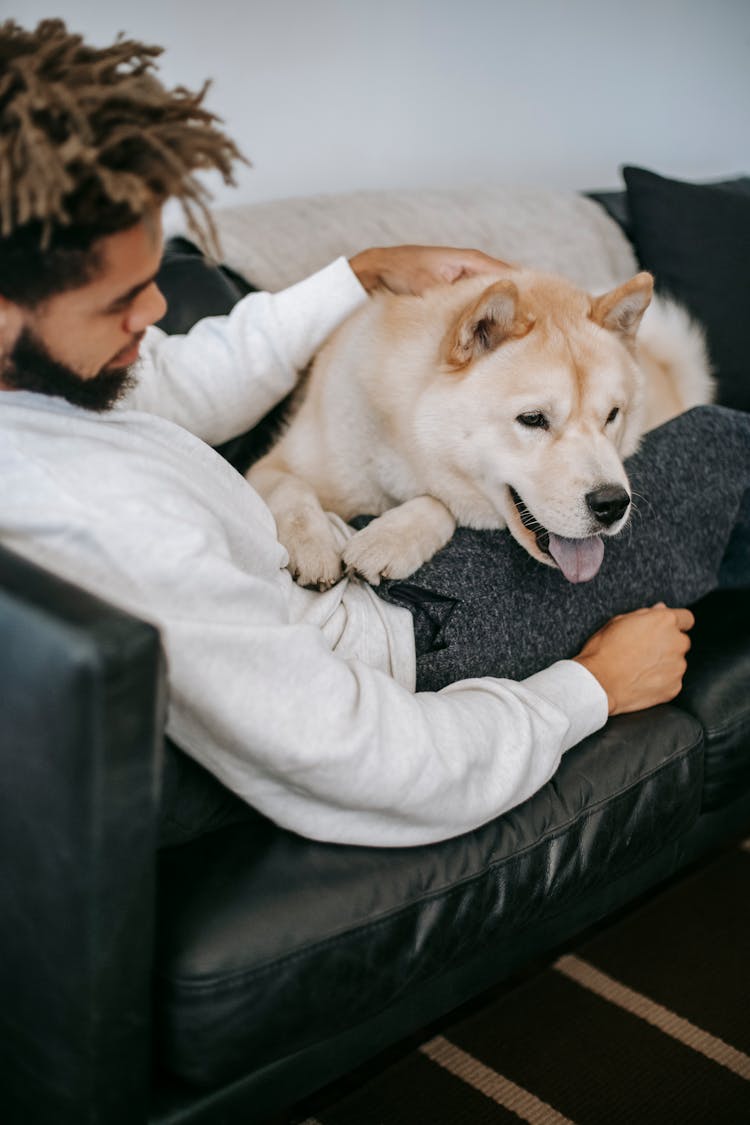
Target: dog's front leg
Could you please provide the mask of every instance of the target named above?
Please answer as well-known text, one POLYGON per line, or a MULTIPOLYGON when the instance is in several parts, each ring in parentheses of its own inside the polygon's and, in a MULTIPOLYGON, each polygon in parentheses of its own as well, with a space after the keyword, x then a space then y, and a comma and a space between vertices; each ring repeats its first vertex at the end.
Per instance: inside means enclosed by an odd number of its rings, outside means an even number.
POLYGON ((399 579, 410 575, 447 543, 455 530, 456 522, 450 511, 438 500, 430 496, 419 496, 385 512, 355 534, 344 549, 343 560, 346 567, 358 573, 373 585, 379 584, 381 577, 399 579))
POLYGON ((302 585, 325 589, 334 585, 342 576, 342 561, 329 520, 322 508, 315 493, 304 480, 290 471, 264 463, 263 458, 247 474, 247 478, 264 499, 276 520, 278 538, 289 554, 289 569, 293 577, 302 585))

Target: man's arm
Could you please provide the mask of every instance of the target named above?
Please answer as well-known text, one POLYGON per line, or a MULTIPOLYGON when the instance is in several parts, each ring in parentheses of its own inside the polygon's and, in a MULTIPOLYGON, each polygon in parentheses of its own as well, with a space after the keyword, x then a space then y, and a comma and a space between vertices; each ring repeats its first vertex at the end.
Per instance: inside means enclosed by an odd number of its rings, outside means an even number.
POLYGON ((242 299, 228 315, 201 319, 188 334, 169 336, 153 327, 148 330, 142 347, 136 387, 123 405, 170 419, 214 446, 251 428, 294 387, 300 372, 331 331, 366 299, 366 293, 343 257, 310 277, 278 293, 252 293, 242 299))
POLYGON ((344 660, 331 651, 321 632, 312 626, 271 624, 275 600, 270 588, 264 597, 267 623, 243 622, 232 597, 227 606, 233 619, 207 630, 201 620, 176 619, 165 622, 172 677, 171 736, 235 792, 281 826, 317 840, 370 846, 413 846, 439 841, 477 828, 528 799, 555 774, 563 753, 605 724, 607 716, 668 701, 680 690, 690 614, 661 607, 623 616, 596 635, 596 667, 604 672, 606 687, 586 667, 586 660, 560 661, 520 682, 486 677, 459 681, 436 693, 412 693, 389 676, 357 660, 344 660))
MULTIPOLYGON (((202 620, 170 615, 160 618, 170 669, 169 736, 232 790, 279 825, 316 840, 369 846, 415 846, 464 834, 528 799, 553 776, 565 751, 605 723, 607 715, 606 697, 592 675, 573 661, 563 661, 521 683, 489 678, 461 681, 435 693, 413 693, 386 674, 358 660, 339 658, 316 627, 279 622, 274 626, 244 623, 235 605, 233 621, 207 627, 202 620)), ((275 601, 268 590, 267 611, 275 601)))

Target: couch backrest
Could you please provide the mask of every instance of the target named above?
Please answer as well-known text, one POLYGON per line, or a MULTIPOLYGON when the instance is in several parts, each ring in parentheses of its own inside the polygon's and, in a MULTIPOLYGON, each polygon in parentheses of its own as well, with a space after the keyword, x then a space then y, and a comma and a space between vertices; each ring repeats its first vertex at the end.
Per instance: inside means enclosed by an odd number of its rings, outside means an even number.
POLYGON ((456 190, 368 191, 282 200, 217 209, 214 215, 221 241, 223 261, 260 289, 277 290, 295 282, 340 255, 349 257, 368 246, 410 243, 474 247, 507 260, 566 275, 591 291, 601 291, 633 275, 639 268, 632 248, 619 225, 593 200, 576 193, 522 187, 481 187, 456 190))

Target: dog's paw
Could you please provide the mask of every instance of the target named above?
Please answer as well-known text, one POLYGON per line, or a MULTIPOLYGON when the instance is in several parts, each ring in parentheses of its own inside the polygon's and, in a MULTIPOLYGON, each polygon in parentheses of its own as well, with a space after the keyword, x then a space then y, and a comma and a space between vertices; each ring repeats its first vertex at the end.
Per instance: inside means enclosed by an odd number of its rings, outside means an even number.
POLYGON ((400 579, 408 577, 447 543, 455 528, 455 520, 450 511, 439 501, 427 494, 409 500, 395 508, 388 510, 356 533, 348 542, 343 553, 343 561, 348 570, 355 571, 373 585, 378 585, 381 578, 400 579))
POLYGON ((429 555, 425 556, 420 543, 407 539, 400 528, 381 523, 382 516, 360 530, 348 541, 343 553, 343 563, 347 570, 356 572, 372 585, 379 585, 381 578, 399 579, 407 577, 419 568, 429 555))
POLYGON ((325 590, 336 584, 343 576, 342 560, 338 550, 313 542, 298 542, 291 548, 287 548, 289 555, 289 570, 299 585, 325 590))
POLYGON ((288 568, 295 579, 300 585, 324 590, 333 586, 342 578, 343 570, 341 554, 335 543, 330 529, 321 512, 321 520, 313 521, 319 526, 312 526, 309 520, 293 519, 278 527, 279 539, 286 548, 289 556, 288 568))
POLYGON ((335 585, 343 576, 342 559, 337 550, 329 551, 313 545, 309 545, 300 550, 296 548, 294 554, 290 553, 290 559, 289 568, 295 580, 302 586, 325 590, 335 585))

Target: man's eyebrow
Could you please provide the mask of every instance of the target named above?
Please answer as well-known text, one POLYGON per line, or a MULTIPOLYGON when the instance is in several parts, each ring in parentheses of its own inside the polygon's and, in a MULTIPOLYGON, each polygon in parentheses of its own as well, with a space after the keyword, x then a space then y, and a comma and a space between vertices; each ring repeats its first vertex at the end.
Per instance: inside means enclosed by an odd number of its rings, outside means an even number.
POLYGON ((150 286, 156 279, 157 274, 155 273, 144 281, 135 285, 128 291, 118 296, 108 303, 104 310, 105 312, 112 311, 121 306, 127 305, 141 292, 150 286))

